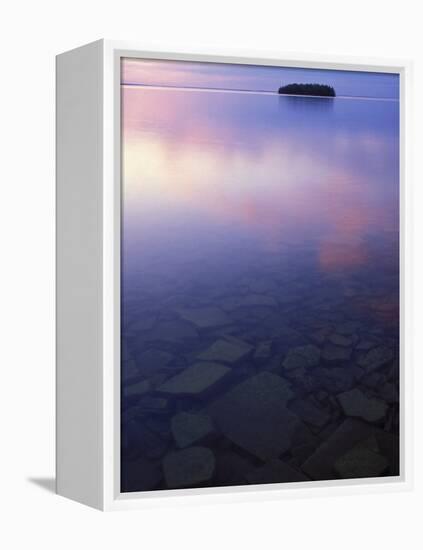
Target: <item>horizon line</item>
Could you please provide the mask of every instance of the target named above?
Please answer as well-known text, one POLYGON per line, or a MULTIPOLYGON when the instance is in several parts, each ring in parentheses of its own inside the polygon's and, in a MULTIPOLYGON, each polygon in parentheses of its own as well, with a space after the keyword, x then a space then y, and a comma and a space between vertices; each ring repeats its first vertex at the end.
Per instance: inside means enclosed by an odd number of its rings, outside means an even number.
POLYGON ((149 84, 145 84, 133 82, 121 82, 120 85, 125 87, 135 87, 153 89, 171 89, 185 91, 213 92, 234 93, 256 94, 269 95, 276 95, 280 97, 286 96, 287 97, 313 98, 333 100, 336 99, 352 99, 390 101, 399 101, 399 98, 391 97, 363 96, 350 96, 344 95, 328 96, 324 96, 300 94, 281 94, 276 91, 266 90, 251 90, 247 89, 225 88, 204 87, 196 86, 183 86, 169 85, 149 84))

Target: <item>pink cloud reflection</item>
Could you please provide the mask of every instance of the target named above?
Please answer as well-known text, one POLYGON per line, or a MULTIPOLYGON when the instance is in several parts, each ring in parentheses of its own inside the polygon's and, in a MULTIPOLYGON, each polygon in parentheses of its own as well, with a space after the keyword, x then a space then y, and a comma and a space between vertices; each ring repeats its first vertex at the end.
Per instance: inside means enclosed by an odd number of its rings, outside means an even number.
MULTIPOLYGON (((203 93, 192 92, 180 93, 151 90, 145 91, 124 87, 122 91, 123 103, 124 167, 128 196, 135 197, 134 204, 142 205, 162 197, 171 202, 174 212, 190 209, 203 213, 205 219, 218 220, 252 229, 261 237, 264 249, 276 249, 282 239, 299 240, 320 235, 319 264, 323 271, 354 268, 369 261, 369 253, 364 243, 369 230, 392 231, 393 213, 372 194, 369 177, 360 166, 350 167, 345 155, 333 156, 329 162, 317 143, 313 148, 296 129, 275 135, 270 129, 264 132, 252 132, 229 113, 215 113, 209 95, 206 101, 203 93), (152 166, 151 173, 145 168, 149 162, 152 166)), ((352 157, 360 143, 347 140, 345 150, 352 157)), ((124 66, 125 80, 141 67, 128 64, 124 66)), ((164 65, 162 78, 169 78, 168 68, 164 65)), ((170 77, 184 78, 183 71, 170 77)), ((154 79, 162 77, 155 69, 154 79)), ((335 141, 328 146, 336 150, 335 141)))

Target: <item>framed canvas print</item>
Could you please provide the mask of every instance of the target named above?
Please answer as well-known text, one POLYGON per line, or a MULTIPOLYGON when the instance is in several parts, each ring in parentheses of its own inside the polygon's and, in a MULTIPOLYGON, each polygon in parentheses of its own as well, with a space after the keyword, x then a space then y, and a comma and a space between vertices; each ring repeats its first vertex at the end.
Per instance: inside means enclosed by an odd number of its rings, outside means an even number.
POLYGON ((280 497, 284 495, 405 488, 410 482, 409 422, 411 402, 406 333, 406 248, 409 221, 405 214, 409 190, 407 171, 408 64, 402 62, 339 60, 269 55, 266 59, 228 55, 149 52, 130 44, 99 41, 57 56, 57 493, 101 509, 117 509, 190 496, 203 499, 280 497))

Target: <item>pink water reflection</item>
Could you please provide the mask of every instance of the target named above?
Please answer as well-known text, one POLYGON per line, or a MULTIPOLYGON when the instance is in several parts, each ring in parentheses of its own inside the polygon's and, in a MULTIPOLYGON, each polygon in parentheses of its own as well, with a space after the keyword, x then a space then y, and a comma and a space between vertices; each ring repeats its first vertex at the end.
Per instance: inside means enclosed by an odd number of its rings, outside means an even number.
POLYGON ((236 232, 253 232, 263 250, 277 251, 280 241, 302 242, 310 240, 316 243, 321 269, 330 271, 355 267, 369 260, 365 241, 369 234, 383 235, 397 230, 397 162, 395 156, 397 137, 394 132, 386 133, 386 123, 395 124, 395 104, 376 105, 372 102, 338 100, 330 105, 324 99, 307 105, 308 98, 297 103, 276 96, 195 92, 123 87, 123 162, 125 209, 128 221, 136 219, 140 230, 149 232, 148 223, 153 210, 157 213, 154 225, 171 223, 175 219, 190 219, 191 214, 202 219, 193 229, 199 235, 215 224, 224 224, 236 232), (386 117, 386 109, 393 111, 386 117))

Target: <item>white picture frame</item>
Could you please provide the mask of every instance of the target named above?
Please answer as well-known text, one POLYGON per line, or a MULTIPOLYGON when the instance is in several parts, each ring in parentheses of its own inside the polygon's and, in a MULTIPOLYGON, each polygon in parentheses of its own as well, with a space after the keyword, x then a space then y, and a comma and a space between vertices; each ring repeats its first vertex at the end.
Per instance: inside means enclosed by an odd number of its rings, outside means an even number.
POLYGON ((195 503, 319 496, 405 490, 412 486, 413 374, 410 337, 412 313, 411 288, 412 193, 410 167, 410 93, 411 63, 403 60, 368 59, 286 53, 220 52, 148 51, 148 47, 132 43, 100 40, 57 56, 57 441, 57 494, 102 510, 115 510, 153 506, 168 503, 195 503), (400 77, 401 295, 400 321, 401 325, 400 396, 401 425, 400 476, 394 477, 331 481, 313 481, 255 486, 168 490, 140 493, 120 493, 120 376, 120 60, 123 56, 127 58, 178 60, 398 73, 400 77))

